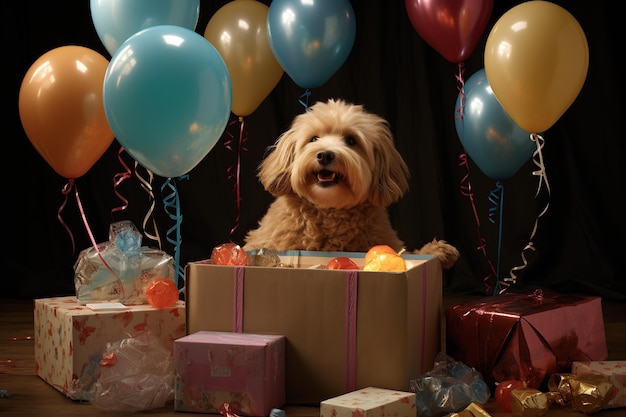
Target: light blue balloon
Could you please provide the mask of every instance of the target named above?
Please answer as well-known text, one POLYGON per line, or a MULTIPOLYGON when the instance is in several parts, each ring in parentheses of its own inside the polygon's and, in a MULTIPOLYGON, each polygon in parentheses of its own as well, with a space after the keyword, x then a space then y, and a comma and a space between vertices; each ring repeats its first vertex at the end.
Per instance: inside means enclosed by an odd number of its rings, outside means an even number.
POLYGON ((480 69, 469 78, 464 84, 464 96, 463 105, 461 109, 462 91, 458 94, 455 107, 455 125, 457 134, 468 155, 487 177, 497 180, 502 180, 512 177, 529 159, 536 148, 536 143, 531 140, 530 133, 518 126, 503 108, 495 96, 487 79, 484 69, 480 69))
POLYGON ((273 0, 268 8, 267 27, 269 43, 276 60, 297 85, 307 89, 322 86, 341 67, 349 55, 355 41, 356 25, 353 8, 348 0, 273 0))
POLYGON ((232 102, 232 85, 226 64, 214 46, 202 36, 188 29, 170 25, 162 25, 145 29, 133 35, 125 41, 113 56, 105 74, 103 90, 104 109, 110 126, 120 144, 141 165, 155 174, 167 178, 183 176, 195 167, 210 151, 221 137, 230 118, 232 102))
POLYGON ((122 43, 132 35, 146 28, 159 25, 174 25, 183 27, 191 30, 195 30, 199 17, 199 0, 90 0, 90 9, 92 20, 96 31, 101 41, 109 53, 113 55, 122 43))

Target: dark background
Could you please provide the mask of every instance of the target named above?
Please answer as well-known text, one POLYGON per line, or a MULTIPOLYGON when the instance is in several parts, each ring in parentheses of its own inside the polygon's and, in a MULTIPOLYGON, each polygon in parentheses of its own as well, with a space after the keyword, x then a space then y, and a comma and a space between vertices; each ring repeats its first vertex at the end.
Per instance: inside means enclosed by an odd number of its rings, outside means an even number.
MULTIPOLYGON (((469 170, 459 164, 463 149, 454 128, 454 111, 457 94, 456 67, 424 42, 410 24, 403 1, 352 1, 357 25, 355 44, 346 62, 324 86, 311 90, 310 102, 342 97, 388 119, 411 172, 410 192, 389 210, 393 223, 409 248, 417 248, 434 237, 446 239, 460 250, 461 260, 443 276, 445 292, 490 294, 497 276, 502 281, 513 267, 523 266, 516 274, 517 285, 589 293, 617 299, 626 299, 626 277, 621 267, 626 227, 622 204, 624 188, 623 81, 617 62, 624 48, 620 16, 608 2, 556 1, 576 18, 586 34, 590 54, 588 75, 580 94, 563 116, 545 133, 543 154, 550 190, 535 196, 539 182, 531 159, 513 177, 503 181, 502 222, 489 222, 489 194, 496 184, 470 161, 469 170), (461 192, 462 184, 471 184, 473 201, 461 192), (536 251, 524 251, 525 265, 521 253, 532 238, 536 251), (545 215, 538 215, 548 205, 545 215)), ((75 251, 68 233, 56 216, 66 197, 61 192, 66 183, 37 153, 22 129, 17 106, 20 84, 29 67, 45 52, 63 45, 85 45, 110 59, 92 24, 88 0, 67 2, 2 2, 2 80, 4 162, 2 200, 3 243, 2 249, 3 295, 11 299, 73 294, 73 266, 80 250, 91 246, 85 220, 98 243, 107 241, 110 222, 131 219, 140 229, 149 206, 148 197, 133 176, 116 189, 130 202, 126 210, 113 211, 123 204, 115 194, 113 179, 122 169, 118 159, 119 145, 117 140, 87 174, 75 180, 85 215, 84 220, 71 193, 61 215, 75 239, 75 251)), ((237 123, 230 127, 206 158, 191 171, 187 180, 174 180, 180 197, 181 229, 180 263, 208 258, 214 246, 232 240, 240 244, 246 231, 254 226, 272 200, 256 180, 255 171, 266 149, 303 108, 298 100, 303 91, 285 74, 278 85, 254 113, 244 119, 247 138, 240 165, 241 209, 236 209, 234 183, 227 171, 237 164, 237 153, 224 147, 229 132, 238 137, 237 123)), ((496 20, 520 1, 496 0, 491 19, 471 57, 465 61, 465 80, 483 66, 484 44, 496 20)), ((164 238, 174 224, 162 207, 160 188, 165 179, 157 177, 153 180, 157 203, 155 215, 164 250, 174 255, 174 246, 164 238)), ((227 2, 202 0, 196 32, 202 34, 212 14, 227 2)), ((156 242, 144 237, 144 245, 154 246, 156 242)), ((133 162, 123 151, 121 157, 132 166, 133 162)))

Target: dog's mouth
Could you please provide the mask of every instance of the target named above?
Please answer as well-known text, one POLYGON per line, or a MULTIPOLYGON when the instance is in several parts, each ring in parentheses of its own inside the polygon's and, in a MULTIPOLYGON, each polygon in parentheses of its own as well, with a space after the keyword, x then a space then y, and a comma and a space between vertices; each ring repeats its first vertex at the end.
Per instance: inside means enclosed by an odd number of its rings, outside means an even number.
POLYGON ((330 170, 324 169, 313 173, 318 179, 318 185, 324 186, 330 186, 338 183, 343 178, 342 174, 330 170))

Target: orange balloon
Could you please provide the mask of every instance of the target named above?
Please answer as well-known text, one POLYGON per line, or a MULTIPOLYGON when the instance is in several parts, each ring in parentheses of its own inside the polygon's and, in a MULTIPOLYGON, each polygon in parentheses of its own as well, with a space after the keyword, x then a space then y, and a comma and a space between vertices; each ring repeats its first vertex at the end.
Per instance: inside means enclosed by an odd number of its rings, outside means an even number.
POLYGON ((85 174, 110 146, 115 138, 106 118, 102 97, 104 77, 109 62, 105 57, 90 49, 79 46, 62 46, 47 52, 34 62, 23 79, 19 93, 19 113, 22 125, 28 138, 39 153, 58 174, 69 179, 75 179, 85 174))
POLYGON ((548 1, 536 0, 522 3, 508 10, 495 24, 487 38, 484 59, 484 67, 486 75, 494 94, 504 109, 522 129, 532 133, 541 133, 551 127, 571 105, 581 90, 587 76, 589 56, 587 41, 583 30, 575 18, 564 8, 548 1))
POLYGON ((236 115, 242 117, 253 113, 279 82, 284 72, 274 55, 271 49, 267 35, 267 16, 269 7, 257 1, 245 0, 231 1, 223 6, 212 16, 205 29, 204 36, 219 52, 226 64, 231 78, 232 86, 232 112, 236 115))

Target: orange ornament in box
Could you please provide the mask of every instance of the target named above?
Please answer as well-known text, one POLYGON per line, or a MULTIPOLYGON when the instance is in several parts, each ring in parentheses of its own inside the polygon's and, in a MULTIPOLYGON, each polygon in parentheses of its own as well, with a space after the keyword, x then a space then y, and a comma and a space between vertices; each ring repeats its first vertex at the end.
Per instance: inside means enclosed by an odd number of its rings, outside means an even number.
POLYGON ((335 257, 328 262, 325 269, 342 270, 358 270, 359 266, 351 259, 347 257, 335 257))
POLYGON ((166 278, 157 278, 150 282, 146 287, 145 295, 148 302, 153 307, 161 309, 167 308, 172 306, 179 300, 178 290, 176 284, 173 280, 166 278))
POLYGON ((214 247, 212 251, 210 260, 211 264, 218 265, 243 266, 249 266, 249 258, 247 252, 240 246, 232 242, 228 242, 214 247))

